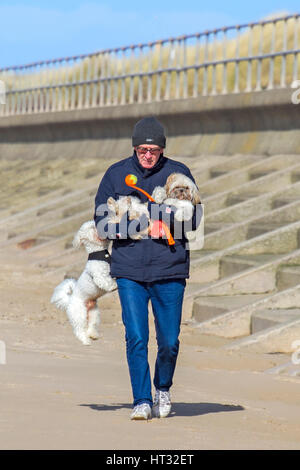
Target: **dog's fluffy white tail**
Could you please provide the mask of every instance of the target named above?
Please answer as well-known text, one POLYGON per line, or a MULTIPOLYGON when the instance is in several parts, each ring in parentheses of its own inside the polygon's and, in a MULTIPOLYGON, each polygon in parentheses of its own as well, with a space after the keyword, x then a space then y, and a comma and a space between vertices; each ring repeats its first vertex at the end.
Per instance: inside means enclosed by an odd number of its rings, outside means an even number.
POLYGON ((56 307, 63 310, 67 310, 66 309, 70 300, 70 296, 72 295, 76 281, 75 279, 69 278, 71 279, 66 279, 59 284, 54 290, 53 294, 51 298, 51 303, 55 304, 56 307))

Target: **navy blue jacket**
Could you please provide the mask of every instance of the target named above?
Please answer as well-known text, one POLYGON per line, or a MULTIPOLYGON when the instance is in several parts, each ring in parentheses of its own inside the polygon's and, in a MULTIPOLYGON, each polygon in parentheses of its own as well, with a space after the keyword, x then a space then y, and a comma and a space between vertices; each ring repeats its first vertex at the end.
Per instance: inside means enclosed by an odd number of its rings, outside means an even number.
MULTIPOLYGON (((129 195, 138 197, 143 202, 148 202, 147 197, 133 188, 126 185, 125 178, 128 174, 134 174, 137 178, 136 185, 151 195, 156 186, 164 186, 169 175, 174 172, 183 174, 194 180, 188 167, 181 163, 165 157, 161 155, 154 167, 150 169, 144 169, 140 164, 135 152, 132 156, 116 163, 109 167, 102 179, 95 200, 95 211, 94 218, 100 238, 106 237, 113 239, 111 262, 111 277, 122 277, 143 282, 150 282, 164 279, 189 278, 189 252, 185 246, 187 240, 185 236, 175 240, 175 245, 169 246, 166 239, 156 239, 148 237, 138 240, 134 240, 122 234, 122 227, 116 227, 107 235, 107 226, 103 222, 108 212, 97 211, 98 206, 102 207, 110 196, 117 200, 120 196, 129 195), (120 238, 115 237, 116 232, 120 233, 120 238)), ((170 224, 171 231, 174 230, 174 214, 177 209, 169 205, 167 219, 170 224)), ((202 213, 196 217, 196 210, 195 208, 191 229, 195 230, 200 221, 202 213)), ((159 206, 161 218, 165 220, 163 214, 167 213, 165 204, 159 206)), ((141 220, 141 229, 143 229, 145 220, 141 220)))

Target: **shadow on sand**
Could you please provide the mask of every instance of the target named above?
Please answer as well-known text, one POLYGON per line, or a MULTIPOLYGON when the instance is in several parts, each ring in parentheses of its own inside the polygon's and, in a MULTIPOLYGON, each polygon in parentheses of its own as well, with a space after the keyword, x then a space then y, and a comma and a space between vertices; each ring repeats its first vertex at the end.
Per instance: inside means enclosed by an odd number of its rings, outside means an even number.
MULTIPOLYGON (((228 404, 212 403, 191 403, 173 402, 172 405, 172 409, 171 413, 169 417, 176 416, 197 416, 212 413, 227 412, 231 412, 244 410, 244 406, 228 404)), ((82 404, 78 406, 90 407, 92 409, 98 411, 112 411, 124 408, 132 409, 132 404, 112 404, 108 405, 104 404, 82 404)))

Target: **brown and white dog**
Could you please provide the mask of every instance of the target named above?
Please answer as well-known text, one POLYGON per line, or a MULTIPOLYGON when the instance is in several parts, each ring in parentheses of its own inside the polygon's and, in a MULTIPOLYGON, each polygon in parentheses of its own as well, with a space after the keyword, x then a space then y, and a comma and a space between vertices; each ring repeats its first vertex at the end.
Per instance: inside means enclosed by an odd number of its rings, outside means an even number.
POLYGON ((200 194, 198 189, 194 182, 189 178, 187 176, 180 173, 173 173, 168 177, 164 187, 159 186, 154 189, 152 196, 158 204, 163 203, 167 205, 172 205, 176 207, 175 219, 180 222, 190 220, 193 214, 194 206, 201 203, 200 194))
MULTIPOLYGON (((116 200, 111 197, 109 197, 107 201, 107 205, 109 210, 108 218, 108 222, 113 223, 119 223, 126 212, 128 212, 128 218, 130 221, 134 220, 138 220, 144 213, 149 221, 150 220, 147 205, 141 202, 137 197, 133 196, 122 196, 116 200)), ((141 239, 144 235, 148 233, 148 226, 144 231, 133 233, 130 236, 131 239, 137 240, 141 239)))

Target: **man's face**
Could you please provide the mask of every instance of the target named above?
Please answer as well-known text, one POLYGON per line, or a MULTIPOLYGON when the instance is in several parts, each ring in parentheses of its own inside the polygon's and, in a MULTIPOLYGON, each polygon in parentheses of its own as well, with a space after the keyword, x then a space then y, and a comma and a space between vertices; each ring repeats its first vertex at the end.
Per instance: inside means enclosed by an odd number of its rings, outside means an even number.
POLYGON ((133 148, 135 149, 139 162, 143 168, 147 168, 148 169, 153 167, 157 162, 163 150, 162 148, 155 145, 142 144, 133 148))

